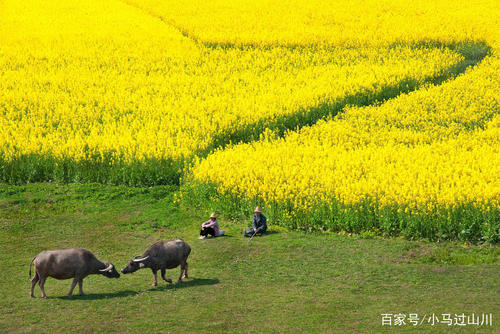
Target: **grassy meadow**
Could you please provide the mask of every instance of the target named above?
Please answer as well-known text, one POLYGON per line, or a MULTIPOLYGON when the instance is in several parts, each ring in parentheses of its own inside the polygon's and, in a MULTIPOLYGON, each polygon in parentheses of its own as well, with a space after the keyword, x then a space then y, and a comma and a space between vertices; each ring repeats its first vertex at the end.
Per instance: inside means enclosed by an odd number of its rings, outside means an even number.
MULTIPOLYGON (((317 332, 332 333, 418 332, 447 333, 461 332, 492 333, 499 331, 496 319, 500 306, 499 294, 500 252, 498 248, 486 245, 478 246, 448 242, 438 243, 408 241, 400 238, 381 238, 370 236, 295 232, 273 227, 268 235, 254 238, 250 243, 240 235, 240 229, 247 226, 249 219, 231 221, 219 216, 222 227, 229 235, 215 239, 198 240, 199 225, 210 212, 197 211, 174 204, 177 191, 176 187, 131 188, 123 186, 33 184, 22 186, 0 186, 0 242, 4 256, 0 262, 0 313, 0 332, 5 333, 54 333, 77 332, 139 333, 150 332, 263 333, 317 332), (43 300, 37 286, 34 299, 29 298, 28 267, 32 257, 42 250, 75 247, 89 248, 100 260, 113 262, 120 270, 132 256, 140 254, 157 239, 169 239, 181 236, 193 249, 189 258, 190 278, 179 284, 160 282, 157 288, 151 286, 153 278, 150 270, 142 270, 130 275, 123 275, 118 279, 90 276, 84 280, 84 296, 66 297, 72 280, 59 281, 49 278, 45 286, 49 299, 43 300), (381 326, 382 313, 452 314, 493 313, 493 326, 458 327, 444 324, 394 327, 381 326)), ((175 279, 179 272, 178 268, 167 271, 167 277, 175 279)))
POLYGON ((19 185, 32 182, 87 183, 136 186, 181 185, 184 197, 235 218, 250 206, 258 204, 270 212, 274 224, 293 229, 369 234, 423 239, 497 243, 500 239, 500 99, 500 69, 497 1, 422 1, 410 5, 403 0, 325 1, 219 1, 208 2, 159 0, 24 1, 4 0, 0 7, 0 182, 19 185))

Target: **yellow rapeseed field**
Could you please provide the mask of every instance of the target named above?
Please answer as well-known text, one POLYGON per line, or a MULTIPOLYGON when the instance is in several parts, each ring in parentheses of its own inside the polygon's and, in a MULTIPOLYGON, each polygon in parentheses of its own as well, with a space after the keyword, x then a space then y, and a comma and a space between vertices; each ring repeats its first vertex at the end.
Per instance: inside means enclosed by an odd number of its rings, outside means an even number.
POLYGON ((321 121, 298 132, 290 132, 284 138, 268 139, 219 151, 199 163, 193 172, 196 179, 219 184, 219 191, 245 195, 250 198, 260 198, 266 203, 291 201, 296 208, 312 209, 319 204, 334 200, 347 204, 361 203, 368 197, 375 198, 381 206, 396 204, 424 210, 433 210, 436 205, 453 206, 473 202, 486 210, 492 206, 498 207, 500 198, 500 62, 488 59, 475 70, 441 86, 430 86, 389 101, 381 105, 358 108, 347 108, 333 120, 321 121))
POLYGON ((437 75, 460 60, 461 56, 445 48, 413 48, 409 46, 386 48, 333 49, 320 47, 290 49, 283 47, 263 49, 207 48, 182 35, 178 30, 141 10, 117 1, 96 0, 83 2, 33 1, 4 1, 1 16, 0 40, 2 44, 0 66, 1 111, 0 149, 5 159, 32 153, 73 158, 78 161, 111 153, 113 158, 128 161, 149 158, 163 159, 185 157, 209 148, 215 140, 234 133, 240 134, 250 125, 271 123, 281 117, 358 93, 379 91, 386 86, 391 86, 406 78, 420 80, 437 75))
MULTIPOLYGON (((230 0, 91 0, 82 2, 54 0, 0 1, 0 179, 7 182, 58 181, 92 181, 149 185, 178 182, 186 163, 196 162, 184 181, 200 187, 213 184, 219 195, 274 207, 276 220, 323 208, 329 212, 322 219, 339 220, 347 207, 370 208, 374 227, 385 207, 435 217, 437 211, 468 205, 475 216, 499 211, 499 95, 500 4, 492 0, 428 0, 411 3, 400 0, 308 1, 230 0), (266 138, 258 142, 217 149, 231 143, 258 139, 264 132, 266 138), (291 131, 324 118, 315 125, 295 132, 291 131), (467 65, 475 65, 459 76, 467 65)), ((479 219, 482 231, 491 214, 479 219)))
POLYGON ((342 0, 338 1, 318 0, 216 0, 209 1, 195 0, 124 0, 179 28, 182 32, 203 43, 241 46, 250 45, 257 46, 296 45, 372 46, 389 45, 393 43, 416 43, 428 40, 444 42, 453 42, 465 40, 488 40, 499 23, 498 13, 500 4, 494 0, 423 0, 417 1, 395 0, 342 0))
MULTIPOLYGON (((194 184, 212 184, 214 190, 233 201, 237 199, 266 206, 277 220, 298 228, 370 229, 408 233, 412 236, 499 240, 500 166, 500 40, 499 31, 500 5, 492 1, 422 1, 415 5, 396 1, 367 1, 379 9, 360 5, 362 14, 339 24, 341 33, 322 38, 322 32, 305 31, 307 36, 299 44, 318 37, 326 43, 350 45, 389 45, 397 41, 413 42, 431 40, 446 42, 465 40, 485 41, 491 48, 491 54, 479 64, 456 79, 438 86, 430 85, 410 94, 404 94, 383 104, 366 107, 347 107, 338 115, 296 132, 290 132, 283 138, 274 138, 271 132, 259 142, 241 145, 218 151, 196 164, 191 175, 194 184), (359 39, 350 38, 347 27, 352 27, 359 39), (363 15, 368 8, 372 11, 367 16, 363 15)), ((254 30, 232 40, 234 44, 259 44, 257 31, 266 27, 258 25, 254 30)), ((334 21, 324 20, 325 26, 340 20, 334 15, 316 14, 320 17, 328 17, 334 21)), ((189 33, 194 34, 203 29, 201 23, 189 33)), ((292 44, 285 29, 283 42, 292 44)), ((240 26, 257 22, 255 18, 247 20, 240 26)), ((261 42, 273 43, 272 37, 261 42)), ((312 20, 319 25, 321 20, 312 20)))

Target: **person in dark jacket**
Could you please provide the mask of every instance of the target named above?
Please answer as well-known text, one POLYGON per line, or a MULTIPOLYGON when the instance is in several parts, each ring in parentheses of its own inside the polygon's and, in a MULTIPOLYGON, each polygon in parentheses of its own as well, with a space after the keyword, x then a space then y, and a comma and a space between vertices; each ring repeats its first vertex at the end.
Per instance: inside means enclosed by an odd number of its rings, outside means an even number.
POLYGON ((249 229, 245 231, 245 237, 251 237, 255 234, 261 234, 266 232, 267 228, 267 219, 262 213, 262 209, 258 206, 254 209, 254 214, 252 222, 252 228, 249 229))

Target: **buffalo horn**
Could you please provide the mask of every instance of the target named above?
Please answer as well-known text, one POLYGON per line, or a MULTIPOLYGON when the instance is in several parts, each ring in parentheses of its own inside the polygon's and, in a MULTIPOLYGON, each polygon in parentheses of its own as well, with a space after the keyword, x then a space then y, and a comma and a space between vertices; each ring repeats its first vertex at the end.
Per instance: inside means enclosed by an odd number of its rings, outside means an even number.
POLYGON ((132 260, 135 262, 141 262, 147 259, 148 257, 149 259, 149 255, 147 256, 142 258, 134 259, 132 260))
POLYGON ((109 270, 114 266, 111 264, 109 264, 107 268, 106 266, 106 268, 99 271, 104 272, 109 270))

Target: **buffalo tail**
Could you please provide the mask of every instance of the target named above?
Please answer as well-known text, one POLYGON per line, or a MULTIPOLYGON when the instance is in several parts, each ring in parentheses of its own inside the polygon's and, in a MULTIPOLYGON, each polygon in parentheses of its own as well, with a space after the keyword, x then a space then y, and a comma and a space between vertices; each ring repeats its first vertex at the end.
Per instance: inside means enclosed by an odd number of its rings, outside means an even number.
POLYGON ((29 279, 31 279, 31 267, 33 262, 36 258, 36 256, 35 256, 30 263, 29 270, 29 279))

